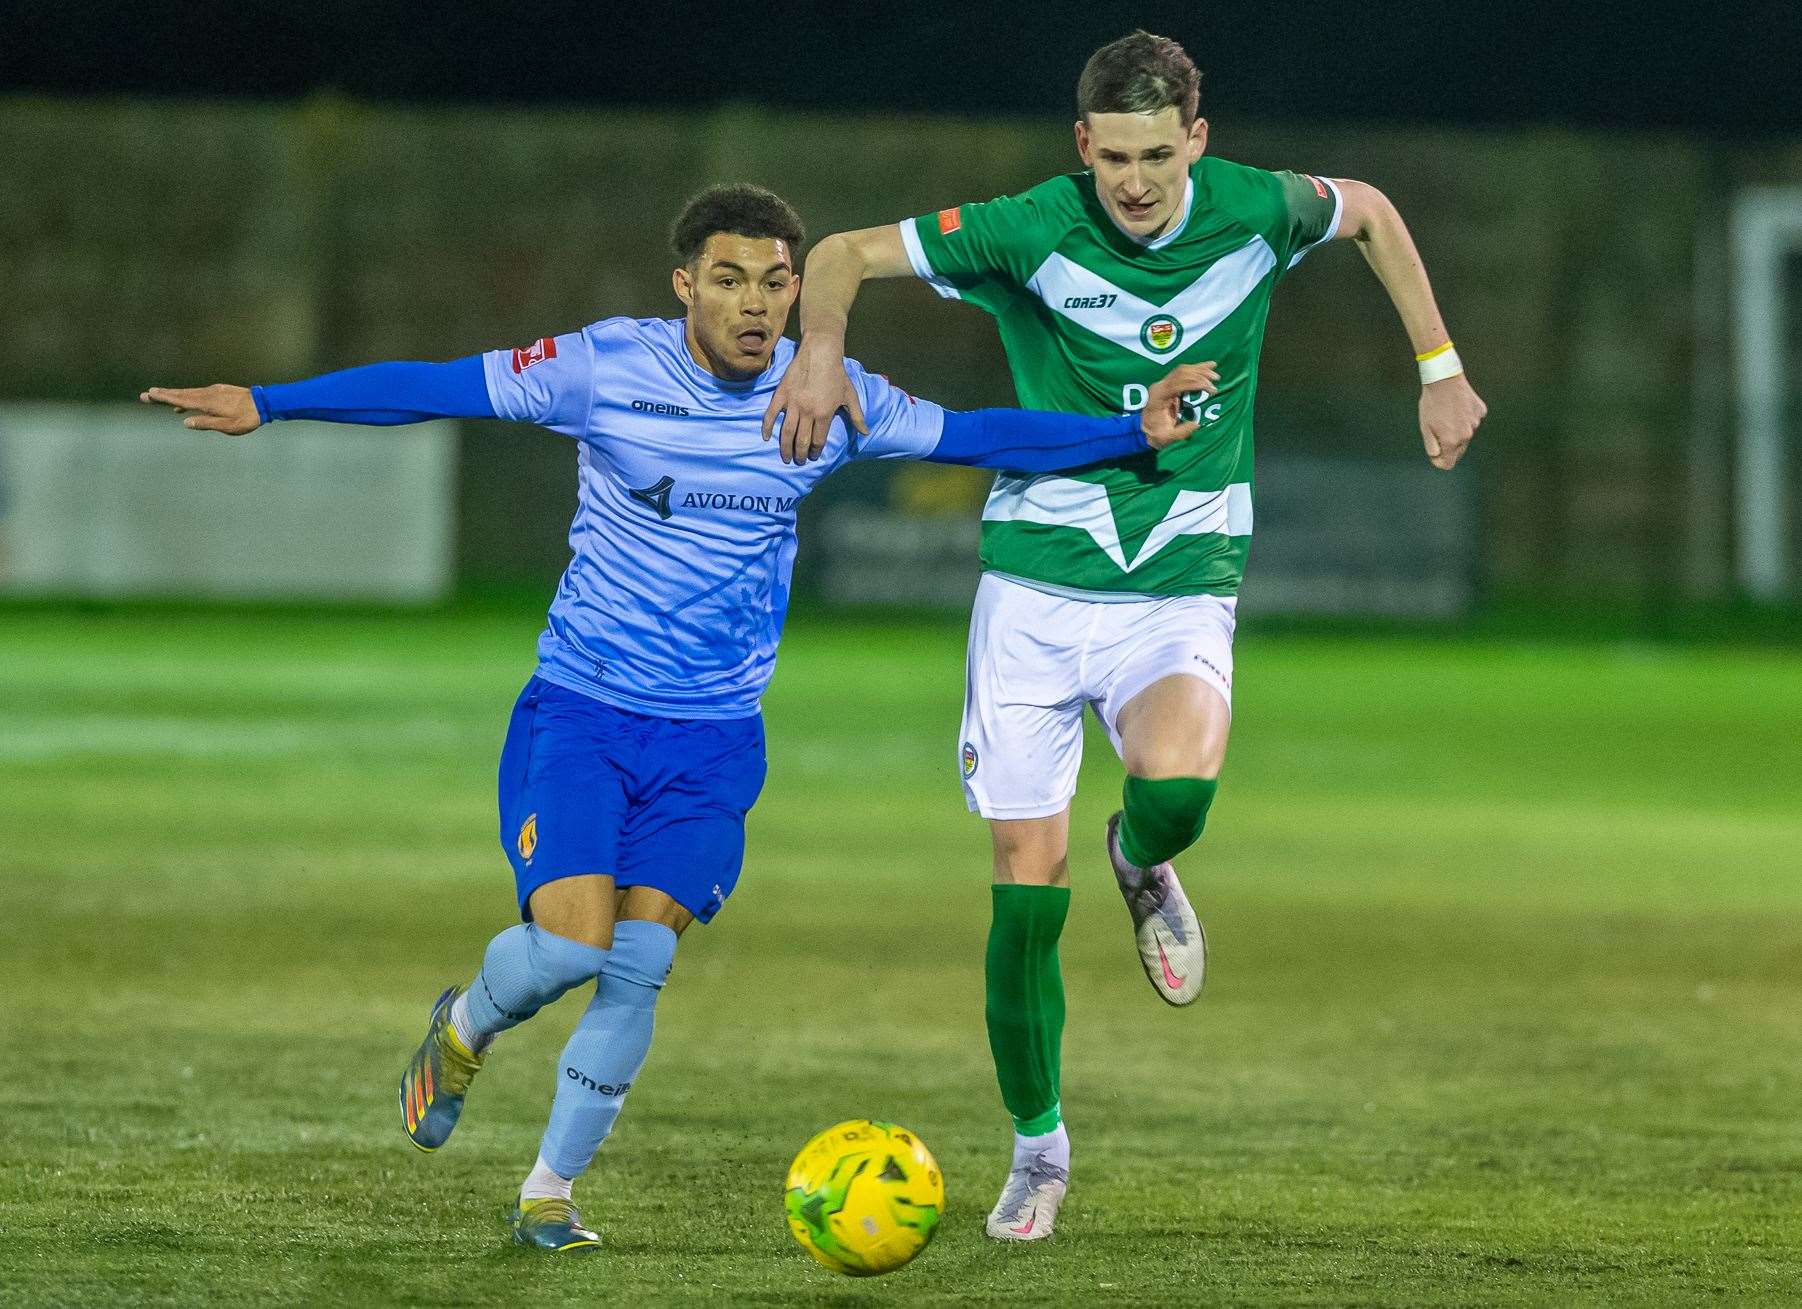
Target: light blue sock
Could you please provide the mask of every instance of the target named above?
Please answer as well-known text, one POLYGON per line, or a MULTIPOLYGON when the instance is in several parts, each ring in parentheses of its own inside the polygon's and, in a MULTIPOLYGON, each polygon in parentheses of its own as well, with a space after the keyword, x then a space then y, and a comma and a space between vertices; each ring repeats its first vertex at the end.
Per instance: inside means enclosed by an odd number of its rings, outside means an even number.
POLYGON ((470 1031, 461 1034, 483 1043, 499 1032, 520 1024, 569 990, 600 975, 609 951, 551 933, 534 924, 517 924, 496 935, 488 945, 482 968, 465 996, 470 1031))
POLYGON ((627 919, 616 924, 613 944, 599 978, 595 994, 559 1060, 557 1090, 539 1155, 559 1177, 573 1179, 586 1170, 617 1119, 626 1093, 644 1063, 652 1038, 655 1002, 673 961, 677 940, 675 932, 659 923, 627 919))

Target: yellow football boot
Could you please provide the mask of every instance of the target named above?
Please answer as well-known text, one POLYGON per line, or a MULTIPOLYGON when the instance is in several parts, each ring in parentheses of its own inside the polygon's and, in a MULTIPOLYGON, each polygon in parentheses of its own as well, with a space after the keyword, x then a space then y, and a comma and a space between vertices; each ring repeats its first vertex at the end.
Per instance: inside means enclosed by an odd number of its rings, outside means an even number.
POLYGON ((470 1083, 481 1067, 485 1056, 468 1050, 449 1019, 453 1002, 468 988, 456 985, 443 993, 434 1005, 427 1034, 401 1078, 398 1092, 404 1129, 411 1143, 422 1151, 434 1151, 445 1143, 458 1121, 470 1083))

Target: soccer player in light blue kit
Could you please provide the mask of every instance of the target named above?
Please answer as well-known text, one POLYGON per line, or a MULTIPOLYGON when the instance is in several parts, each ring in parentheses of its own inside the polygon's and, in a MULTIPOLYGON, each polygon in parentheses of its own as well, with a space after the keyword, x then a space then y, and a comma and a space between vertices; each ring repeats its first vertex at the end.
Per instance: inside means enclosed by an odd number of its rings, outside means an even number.
POLYGON ((688 314, 674 320, 609 318, 578 331, 447 363, 381 363, 285 385, 146 390, 140 398, 190 413, 186 426, 240 436, 278 418, 394 425, 440 417, 503 418, 539 424, 579 441, 580 503, 570 534, 572 553, 538 644, 538 666, 514 707, 499 766, 500 838, 513 867, 521 922, 495 935, 472 982, 445 990, 399 1087, 404 1129, 416 1147, 434 1151, 448 1140, 491 1041, 575 987, 595 982, 594 994, 561 1056, 549 1124, 511 1220, 514 1240, 542 1250, 587 1251, 601 1243, 572 1205, 572 1187, 610 1132, 650 1047, 654 1007, 684 928, 713 918, 735 886, 744 856, 744 821, 765 780, 760 697, 771 676, 796 550, 796 504, 830 471, 855 458, 910 458, 1030 471, 1072 467, 1166 446, 1195 431, 1178 417, 1182 395, 1214 387, 1211 364, 1178 369, 1154 386, 1142 414, 1101 418, 1011 410, 948 412, 849 362, 869 432, 858 438, 840 419, 819 462, 789 464, 762 432, 763 413, 795 350, 781 332, 798 291, 799 218, 773 193, 742 185, 712 188, 693 199, 674 225, 674 288, 688 314))

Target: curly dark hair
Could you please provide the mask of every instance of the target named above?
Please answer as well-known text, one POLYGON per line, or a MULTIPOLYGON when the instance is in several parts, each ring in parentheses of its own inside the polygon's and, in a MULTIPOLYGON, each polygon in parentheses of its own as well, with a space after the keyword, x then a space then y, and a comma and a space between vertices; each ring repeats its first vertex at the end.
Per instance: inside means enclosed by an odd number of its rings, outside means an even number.
POLYGON ((1137 30, 1100 48, 1090 57, 1079 78, 1077 89, 1078 113, 1085 117, 1092 113, 1155 113, 1166 107, 1176 107, 1185 126, 1194 122, 1198 114, 1200 73, 1180 44, 1172 39, 1137 30))
POLYGON ((793 252, 805 239, 804 227, 796 211, 775 193, 754 184, 736 183, 711 186, 691 198, 673 223, 670 235, 672 249, 681 264, 693 264, 710 236, 719 232, 755 238, 772 238, 786 241, 793 252))

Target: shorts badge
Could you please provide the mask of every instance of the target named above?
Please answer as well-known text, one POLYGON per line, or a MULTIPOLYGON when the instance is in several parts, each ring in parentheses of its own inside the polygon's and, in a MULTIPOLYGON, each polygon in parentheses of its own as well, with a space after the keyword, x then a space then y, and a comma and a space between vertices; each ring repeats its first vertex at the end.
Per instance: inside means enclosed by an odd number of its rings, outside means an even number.
POLYGON ((530 864, 538 841, 537 824, 537 816, 535 812, 526 818, 520 828, 517 839, 517 847, 521 856, 527 864, 530 864))
POLYGON ((977 770, 978 762, 977 750, 972 743, 967 741, 962 745, 961 756, 962 776, 966 779, 971 778, 977 770))

